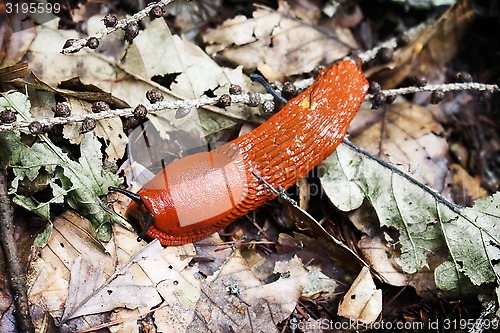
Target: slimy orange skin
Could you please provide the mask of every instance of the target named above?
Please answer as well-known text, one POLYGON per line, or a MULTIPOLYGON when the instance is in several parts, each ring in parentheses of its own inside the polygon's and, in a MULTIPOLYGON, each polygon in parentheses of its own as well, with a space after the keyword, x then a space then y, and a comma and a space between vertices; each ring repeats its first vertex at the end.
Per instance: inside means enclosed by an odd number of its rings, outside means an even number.
POLYGON ((254 174, 259 175, 275 188, 287 189, 333 152, 343 139, 368 90, 368 83, 359 65, 350 60, 344 60, 323 71, 309 88, 288 102, 282 109, 263 124, 247 134, 211 151, 187 156, 168 165, 138 191, 142 204, 132 201, 127 210, 128 218, 137 219, 144 229, 147 215, 152 214, 153 220, 146 233, 149 237, 159 239, 163 245, 180 245, 200 240, 223 228, 244 215, 276 197, 254 174))

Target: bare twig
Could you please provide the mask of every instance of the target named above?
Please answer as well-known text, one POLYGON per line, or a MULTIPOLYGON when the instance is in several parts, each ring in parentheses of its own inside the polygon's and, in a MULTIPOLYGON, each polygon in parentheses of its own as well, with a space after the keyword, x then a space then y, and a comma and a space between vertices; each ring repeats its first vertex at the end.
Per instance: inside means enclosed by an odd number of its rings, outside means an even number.
POLYGON ((13 218, 11 202, 7 194, 7 181, 2 171, 0 169, 0 236, 8 267, 9 279, 16 310, 16 316, 19 332, 34 332, 34 326, 31 320, 29 309, 27 294, 26 281, 18 251, 14 234, 13 218))
MULTIPOLYGON (((471 82, 472 83, 456 83, 436 85, 428 85, 421 87, 417 87, 413 86, 381 91, 387 96, 408 94, 418 92, 431 92, 436 90, 440 90, 444 92, 472 90, 481 91, 500 92, 499 85, 484 84, 471 82)), ((133 107, 132 108, 118 109, 97 113, 92 113, 67 117, 59 117, 37 120, 43 125, 48 125, 67 124, 81 122, 88 118, 99 120, 123 116, 124 117, 132 116, 133 107)), ((219 97, 200 97, 202 98, 187 100, 165 101, 156 103, 147 107, 148 113, 156 113, 167 109, 176 110, 183 108, 187 109, 208 106, 217 104, 219 97)), ((32 121, 26 120, 0 125, 0 132, 12 130, 26 130, 32 121)), ((249 104, 250 100, 248 94, 242 94, 240 95, 231 95, 231 102, 236 103, 249 104)), ((265 101, 271 101, 275 98, 270 94, 258 94, 262 105, 265 101)), ((368 94, 365 99, 370 100, 374 95, 368 94)))
POLYGON ((469 329, 469 333, 482 333, 484 330, 489 331, 490 327, 497 326, 498 328, 498 323, 499 319, 493 316, 496 309, 495 301, 490 301, 482 311, 480 316, 474 323, 473 327, 469 329))
POLYGON ((118 29, 123 28, 131 22, 137 22, 141 20, 148 15, 151 9, 156 6, 161 6, 162 8, 174 0, 161 0, 156 2, 151 3, 142 10, 138 12, 132 16, 121 20, 117 22, 116 26, 112 27, 108 27, 98 31, 95 35, 85 38, 73 41, 71 45, 63 49, 60 53, 66 54, 73 53, 77 52, 87 45, 88 40, 91 38, 95 38, 100 39, 109 34, 112 33, 118 29))
MULTIPOLYGON (((397 38, 392 38, 388 40, 379 44, 371 49, 357 55, 361 60, 363 64, 375 58, 377 55, 380 49, 385 48, 396 49, 397 45, 397 38)), ((429 24, 422 23, 406 31, 404 35, 408 37, 409 40, 414 40, 415 36, 424 30, 429 24)))
MULTIPOLYGON (((122 109, 117 109, 95 113, 91 113, 83 115, 76 115, 68 117, 58 117, 43 119, 36 119, 43 125, 51 126, 49 125, 67 124, 81 122, 86 118, 90 118, 97 120, 107 119, 117 117, 125 117, 132 116, 134 108, 126 108, 122 109)), ((206 96, 196 99, 186 100, 166 101, 158 102, 147 107, 148 113, 156 113, 161 111, 170 109, 172 110, 196 108, 211 105, 216 105, 219 99, 218 97, 211 98, 206 96)), ((26 120, 0 125, 0 132, 12 130, 26 130, 32 121, 26 120)), ((231 95, 231 102, 237 103, 248 104, 250 101, 248 94, 242 94, 240 95, 231 95)), ((258 94, 262 103, 275 99, 269 94, 258 94)))
POLYGON ((450 209, 457 214, 461 214, 461 210, 465 207, 458 205, 451 202, 445 198, 439 193, 430 188, 426 185, 420 182, 414 178, 393 165, 373 155, 361 148, 355 145, 349 141, 343 138, 343 144, 347 145, 350 149, 379 164, 383 167, 389 170, 393 173, 403 178, 410 183, 418 187, 434 198, 440 203, 446 206, 450 209))
MULTIPOLYGON (((482 91, 499 92, 500 90, 498 85, 478 83, 474 82, 468 83, 456 83, 433 85, 428 85, 421 87, 412 86, 393 89, 381 91, 387 96, 404 95, 419 92, 431 92, 439 90, 443 92, 456 91, 462 91, 469 90, 482 91)), ((372 98, 373 94, 369 94, 365 97, 368 99, 372 98)))

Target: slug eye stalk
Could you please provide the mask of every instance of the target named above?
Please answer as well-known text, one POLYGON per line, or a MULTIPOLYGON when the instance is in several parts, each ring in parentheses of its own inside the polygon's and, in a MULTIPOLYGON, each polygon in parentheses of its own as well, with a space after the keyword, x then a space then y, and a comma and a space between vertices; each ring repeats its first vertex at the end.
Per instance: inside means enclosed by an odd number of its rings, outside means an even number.
MULTIPOLYGON (((119 188, 117 187, 111 186, 107 189, 110 191, 114 191, 124 195, 131 199, 133 201, 138 205, 144 207, 147 211, 147 207, 144 204, 140 196, 137 194, 130 191, 119 188)), ((146 235, 147 231, 152 224, 154 219, 154 217, 152 213, 148 211, 148 213, 146 217, 145 218, 145 222, 143 227, 137 239, 137 241, 141 241, 146 235)))

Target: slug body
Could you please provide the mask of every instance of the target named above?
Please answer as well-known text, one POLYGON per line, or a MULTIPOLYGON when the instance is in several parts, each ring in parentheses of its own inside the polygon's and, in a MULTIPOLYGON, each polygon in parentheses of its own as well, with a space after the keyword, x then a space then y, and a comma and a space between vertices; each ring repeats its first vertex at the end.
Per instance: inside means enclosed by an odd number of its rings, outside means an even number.
POLYGON ((127 215, 133 219, 137 218, 149 237, 158 238, 163 245, 179 245, 203 239, 272 199, 276 197, 255 174, 261 177, 274 187, 287 189, 333 152, 344 137, 349 126, 368 90, 368 83, 359 66, 349 59, 335 63, 331 68, 322 71, 313 84, 301 94, 289 101, 282 109, 263 124, 247 134, 211 151, 187 156, 168 165, 137 192, 136 200, 129 205, 127 215))

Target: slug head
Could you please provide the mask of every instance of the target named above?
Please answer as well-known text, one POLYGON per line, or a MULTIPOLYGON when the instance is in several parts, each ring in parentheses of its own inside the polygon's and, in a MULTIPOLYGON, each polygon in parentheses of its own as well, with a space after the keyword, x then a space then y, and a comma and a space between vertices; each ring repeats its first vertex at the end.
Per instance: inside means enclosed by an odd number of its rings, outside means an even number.
POLYGON ((137 223, 133 223, 133 227, 140 227, 138 241, 142 240, 145 236, 149 228, 152 224, 154 220, 154 216, 144 205, 140 195, 134 193, 120 188, 114 187, 109 187, 109 190, 118 192, 128 197, 132 200, 129 205, 127 209, 127 216, 129 220, 137 223))

